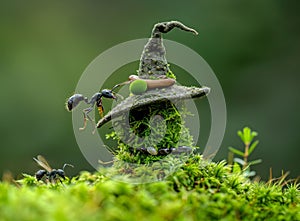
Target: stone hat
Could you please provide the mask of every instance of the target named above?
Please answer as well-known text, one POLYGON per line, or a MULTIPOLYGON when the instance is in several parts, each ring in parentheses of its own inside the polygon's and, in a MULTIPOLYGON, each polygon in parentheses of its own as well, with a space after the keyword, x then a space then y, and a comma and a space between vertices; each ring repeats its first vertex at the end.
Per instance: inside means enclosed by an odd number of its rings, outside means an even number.
MULTIPOLYGON (((166 33, 170 31, 174 28, 178 28, 185 31, 190 32, 196 35, 198 34, 195 30, 188 27, 177 21, 172 21, 168 22, 164 22, 154 25, 152 32, 151 37, 145 46, 141 56, 138 72, 138 77, 145 80, 150 79, 155 80, 171 78, 175 78, 175 75, 170 71, 168 62, 165 57, 166 51, 163 44, 162 33, 166 33)), ((180 100, 198 98, 204 97, 210 92, 210 88, 206 87, 193 87, 181 86, 174 84, 175 85, 164 87, 156 88, 148 90, 141 94, 130 96, 117 105, 102 118, 98 121, 97 126, 98 128, 108 122, 113 118, 118 117, 125 113, 138 108, 149 105, 156 102, 167 100, 174 102, 180 100)))

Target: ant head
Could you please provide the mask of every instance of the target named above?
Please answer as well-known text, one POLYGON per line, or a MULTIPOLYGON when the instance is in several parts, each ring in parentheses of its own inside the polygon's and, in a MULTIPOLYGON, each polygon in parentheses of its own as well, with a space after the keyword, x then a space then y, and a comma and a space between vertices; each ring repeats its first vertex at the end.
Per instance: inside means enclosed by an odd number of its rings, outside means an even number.
POLYGON ((106 98, 109 98, 116 99, 116 97, 113 93, 112 90, 107 89, 103 89, 101 92, 102 96, 106 98))
POLYGON ((64 176, 65 174, 64 170, 62 169, 57 169, 56 172, 59 176, 64 176))

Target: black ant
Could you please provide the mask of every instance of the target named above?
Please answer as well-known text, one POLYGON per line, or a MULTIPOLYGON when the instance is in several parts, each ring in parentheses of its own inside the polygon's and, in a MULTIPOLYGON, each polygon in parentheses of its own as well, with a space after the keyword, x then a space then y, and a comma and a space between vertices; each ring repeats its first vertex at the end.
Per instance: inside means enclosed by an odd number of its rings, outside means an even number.
MULTIPOLYGON (((66 107, 68 111, 72 111, 81 101, 83 101, 87 104, 90 104, 91 106, 83 110, 84 120, 84 126, 78 129, 83 130, 85 129, 87 124, 87 120, 93 121, 88 114, 93 110, 95 104, 96 104, 100 117, 103 118, 104 109, 102 103, 102 97, 113 99, 117 100, 117 97, 115 96, 113 91, 117 88, 124 85, 129 84, 134 81, 138 79, 141 79, 136 75, 130 75, 128 80, 122 83, 115 85, 111 90, 107 89, 104 89, 100 92, 95 93, 91 98, 90 100, 86 97, 81 94, 75 94, 73 95, 69 98, 68 99, 66 103, 66 107)), ((171 86, 175 83, 175 79, 165 78, 167 79, 151 80, 145 79, 145 80, 147 84, 147 89, 159 88, 171 86)), ((94 130, 93 133, 95 132, 94 130)))
POLYGON ((67 166, 74 167, 73 165, 69 164, 64 164, 62 169, 52 169, 44 157, 40 155, 38 155, 37 158, 32 158, 45 170, 38 170, 35 175, 35 176, 38 181, 42 179, 45 175, 47 178, 51 183, 57 179, 62 183, 61 179, 59 178, 65 179, 65 175, 64 168, 67 166))
POLYGON ((104 110, 102 103, 102 97, 108 98, 111 99, 117 99, 113 92, 114 89, 120 85, 115 85, 112 90, 106 89, 104 89, 100 92, 95 93, 91 98, 89 101, 87 97, 85 97, 81 94, 75 94, 70 97, 67 101, 66 103, 66 107, 68 111, 72 111, 81 101, 83 101, 87 104, 90 104, 91 106, 83 110, 84 120, 84 124, 82 128, 78 129, 83 130, 86 128, 87 120, 93 121, 88 114, 93 110, 95 103, 96 105, 100 116, 102 119, 104 110))

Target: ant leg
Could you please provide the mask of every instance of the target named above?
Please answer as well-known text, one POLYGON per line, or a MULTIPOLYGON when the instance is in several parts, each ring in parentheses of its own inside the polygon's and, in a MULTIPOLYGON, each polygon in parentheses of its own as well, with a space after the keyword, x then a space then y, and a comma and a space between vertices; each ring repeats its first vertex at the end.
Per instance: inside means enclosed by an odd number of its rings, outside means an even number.
POLYGON ((48 182, 46 183, 51 184, 53 183, 53 177, 52 176, 48 176, 47 179, 48 182))
POLYGON ((60 182, 63 187, 65 187, 65 186, 60 178, 57 178, 60 182))
POLYGON ((84 130, 86 127, 87 123, 87 119, 85 113, 83 113, 84 116, 84 120, 83 127, 79 128, 79 130, 84 130))
POLYGON ((103 165, 105 165, 110 164, 114 162, 114 160, 108 161, 105 162, 99 159, 98 162, 103 165))
POLYGON ((83 110, 84 119, 84 123, 83 127, 79 128, 79 130, 83 130, 85 129, 87 124, 87 120, 91 120, 89 121, 94 122, 90 117, 88 114, 93 110, 93 107, 90 107, 83 110))

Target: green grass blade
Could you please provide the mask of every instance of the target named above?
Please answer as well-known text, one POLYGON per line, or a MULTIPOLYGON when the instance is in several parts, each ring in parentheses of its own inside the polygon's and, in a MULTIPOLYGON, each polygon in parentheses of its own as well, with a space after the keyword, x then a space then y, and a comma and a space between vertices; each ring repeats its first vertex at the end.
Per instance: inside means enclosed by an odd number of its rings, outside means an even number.
POLYGON ((244 156, 244 153, 243 152, 236 149, 232 147, 229 147, 229 150, 234 153, 240 156, 244 156))
POLYGON ((254 160, 250 162, 249 161, 249 165, 253 165, 258 164, 262 162, 262 159, 256 159, 258 160, 254 160))
POLYGON ((257 146, 259 142, 257 139, 256 141, 251 144, 249 148, 249 155, 252 153, 257 146))

